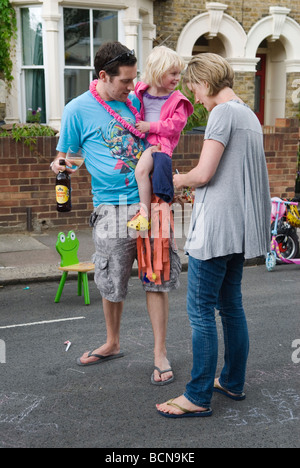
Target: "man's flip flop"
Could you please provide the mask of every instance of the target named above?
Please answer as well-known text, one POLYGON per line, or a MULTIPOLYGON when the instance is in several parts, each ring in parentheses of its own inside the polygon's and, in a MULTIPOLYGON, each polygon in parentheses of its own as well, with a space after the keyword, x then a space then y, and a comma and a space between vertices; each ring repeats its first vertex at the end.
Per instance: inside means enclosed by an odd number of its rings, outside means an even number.
POLYGON ((214 386, 213 391, 221 394, 231 399, 236 401, 240 401, 245 400, 246 396, 245 393, 244 393, 237 395, 233 395, 229 393, 229 392, 219 385, 215 383, 214 386))
MULTIPOLYGON (((162 386, 172 383, 175 379, 174 374, 173 375, 171 378, 165 381, 156 381, 154 378, 154 371, 153 374, 151 376, 151 382, 153 385, 162 386)), ((168 372, 173 372, 172 368, 170 368, 166 370, 162 371, 157 367, 155 365, 154 369, 158 371, 160 375, 161 375, 168 372)))
POLYGON ((91 352, 89 352, 88 357, 94 357, 98 358, 97 361, 95 361, 88 363, 82 363, 80 360, 80 358, 77 359, 77 365, 82 366, 88 366, 95 365, 101 363, 103 363, 107 361, 123 357, 125 353, 121 352, 115 355, 104 356, 102 355, 94 354, 91 352))
POLYGON ((160 415, 168 418, 172 418, 176 419, 181 418, 202 417, 208 417, 212 415, 212 409, 210 408, 204 411, 200 411, 196 412, 194 411, 190 411, 180 406, 173 402, 175 400, 173 399, 172 399, 167 402, 167 405, 171 406, 178 409, 184 413, 182 414, 174 414, 166 413, 157 409, 157 411, 160 415))

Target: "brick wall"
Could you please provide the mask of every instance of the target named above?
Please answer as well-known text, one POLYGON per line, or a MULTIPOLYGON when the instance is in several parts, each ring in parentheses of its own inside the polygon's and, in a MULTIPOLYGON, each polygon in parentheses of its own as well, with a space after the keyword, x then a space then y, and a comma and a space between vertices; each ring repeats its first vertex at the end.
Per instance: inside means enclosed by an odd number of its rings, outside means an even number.
POLYGON ((41 232, 47 229, 54 229, 59 230, 71 226, 75 228, 87 226, 89 215, 92 210, 92 202, 90 176, 84 166, 72 176, 72 196, 73 210, 69 213, 60 213, 56 212, 55 189, 55 174, 48 168, 56 153, 57 137, 37 137, 37 148, 31 152, 26 144, 16 143, 12 138, 0 138, 0 233, 9 230, 23 230, 27 228, 27 208, 31 208, 32 214, 32 224, 34 231, 41 232))
POLYGON ((297 153, 299 141, 299 119, 276 119, 275 126, 263 126, 264 138, 264 144, 269 175, 270 184, 270 188, 272 196, 286 197, 290 197, 294 196, 295 182, 298 158, 297 153))
MULTIPOLYGON (((71 228, 77 229, 86 227, 92 207, 90 176, 83 165, 72 177, 72 200, 73 208, 71 213, 60 213, 56 212, 55 195, 55 176, 49 169, 49 165, 56 155, 56 137, 37 137, 37 149, 30 151, 27 146, 10 138, 0 138, 0 233, 27 230, 27 208, 31 208, 32 214, 32 224, 35 232, 42 232, 47 229, 61 230, 71 228)), ((272 196, 290 197, 294 196, 295 179, 297 168, 297 150, 299 138, 299 121, 295 119, 277 119, 275 127, 264 127, 264 141, 272 196)), ((197 164, 203 141, 203 135, 183 135, 173 155, 174 168, 182 172, 187 172, 197 164)))
MULTIPOLYGON (((159 0, 155 2, 154 13, 154 24, 156 24, 157 37, 159 41, 166 40, 169 47, 176 49, 177 41, 180 34, 185 25, 197 15, 207 12, 206 4, 208 0, 192 0, 189 2, 174 0, 159 0)), ((300 17, 299 0, 253 0, 247 2, 243 0, 226 0, 226 2, 219 2, 228 5, 225 14, 233 17, 241 25, 247 34, 252 26, 264 17, 269 15, 269 6, 277 6, 286 7, 291 9, 289 16, 300 24, 300 17)))

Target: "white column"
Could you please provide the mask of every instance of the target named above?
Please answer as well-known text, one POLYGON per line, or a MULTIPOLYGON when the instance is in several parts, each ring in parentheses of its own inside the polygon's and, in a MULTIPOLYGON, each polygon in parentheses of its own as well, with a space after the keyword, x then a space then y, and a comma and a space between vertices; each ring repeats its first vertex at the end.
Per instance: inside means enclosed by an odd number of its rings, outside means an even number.
POLYGON ((130 49, 132 49, 137 50, 138 44, 137 45, 138 32, 138 28, 142 20, 138 19, 131 19, 124 17, 123 22, 125 29, 125 45, 130 49))
POLYGON ((143 22, 142 27, 142 36, 143 58, 143 71, 145 67, 145 63, 148 56, 153 48, 153 40, 155 39, 156 33, 156 26, 152 23, 148 23, 144 22, 144 17, 142 17, 143 22))
POLYGON ((61 95, 60 80, 59 57, 59 23, 61 16, 59 13, 58 4, 58 0, 44 0, 42 16, 44 21, 44 29, 46 49, 44 51, 45 70, 46 72, 45 81, 47 101, 47 115, 48 125, 59 130, 61 119, 61 95))

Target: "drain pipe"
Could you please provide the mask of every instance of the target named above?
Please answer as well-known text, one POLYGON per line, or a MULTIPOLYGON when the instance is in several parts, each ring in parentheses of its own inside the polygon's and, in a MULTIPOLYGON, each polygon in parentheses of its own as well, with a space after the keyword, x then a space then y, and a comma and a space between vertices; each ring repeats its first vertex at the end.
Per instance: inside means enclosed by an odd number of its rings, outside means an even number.
POLYGON ((27 217, 27 231, 31 232, 33 231, 32 220, 32 209, 31 207, 27 207, 26 209, 27 217))

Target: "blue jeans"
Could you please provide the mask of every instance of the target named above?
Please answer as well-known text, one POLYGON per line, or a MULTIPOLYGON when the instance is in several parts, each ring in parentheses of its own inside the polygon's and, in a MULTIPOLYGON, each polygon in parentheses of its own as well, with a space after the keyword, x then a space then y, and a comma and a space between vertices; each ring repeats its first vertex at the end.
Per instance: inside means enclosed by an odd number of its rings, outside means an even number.
POLYGON ((235 394, 242 394, 245 381, 246 367, 249 349, 249 340, 248 329, 242 301, 242 292, 241 288, 242 282, 244 259, 243 254, 233 254, 223 257, 219 257, 204 261, 189 256, 187 306, 189 318, 192 330, 193 360, 192 378, 186 388, 185 397, 194 404, 206 408, 210 407, 218 357, 218 340, 215 316, 215 308, 219 310, 222 322, 224 337, 225 353, 224 357, 225 363, 220 376, 220 386, 235 394))

